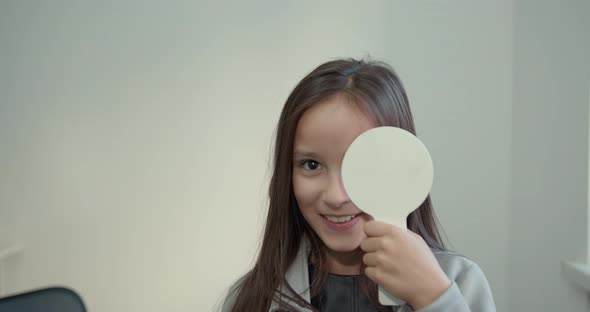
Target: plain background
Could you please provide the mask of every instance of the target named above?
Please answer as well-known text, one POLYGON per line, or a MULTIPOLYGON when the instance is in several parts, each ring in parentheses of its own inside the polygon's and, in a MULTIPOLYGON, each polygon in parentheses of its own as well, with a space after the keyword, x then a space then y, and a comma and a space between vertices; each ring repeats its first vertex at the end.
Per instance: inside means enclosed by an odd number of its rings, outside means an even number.
POLYGON ((0 241, 24 245, 24 251, 7 261, 5 271, 6 292, 11 293, 49 285, 63 285, 78 289, 91 311, 210 311, 229 285, 253 265, 265 216, 272 139, 282 105, 297 82, 318 65, 333 58, 370 56, 392 64, 407 88, 419 136, 432 153, 436 174, 431 198, 452 247, 477 262, 487 274, 499 311, 586 311, 586 294, 568 283, 560 275, 561 260, 586 261, 590 39, 590 1, 552 1, 512 0, 490 1, 241 1, 225 2, 201 1, 156 2, 0 1, 0 241))

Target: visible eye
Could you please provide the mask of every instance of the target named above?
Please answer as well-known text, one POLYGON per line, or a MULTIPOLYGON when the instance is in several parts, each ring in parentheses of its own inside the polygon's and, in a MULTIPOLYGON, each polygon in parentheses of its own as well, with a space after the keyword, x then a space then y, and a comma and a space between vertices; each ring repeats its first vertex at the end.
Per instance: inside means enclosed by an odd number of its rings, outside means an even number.
POLYGON ((305 160, 301 162, 301 166, 305 169, 311 171, 317 170, 318 169, 320 165, 319 162, 318 162, 314 160, 305 160))

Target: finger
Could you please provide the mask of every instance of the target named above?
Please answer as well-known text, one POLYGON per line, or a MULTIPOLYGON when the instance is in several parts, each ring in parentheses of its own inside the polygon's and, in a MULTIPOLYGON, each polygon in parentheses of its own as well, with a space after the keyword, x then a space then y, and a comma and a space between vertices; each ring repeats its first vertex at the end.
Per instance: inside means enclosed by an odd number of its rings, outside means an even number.
POLYGON ((381 249, 382 247, 382 239, 379 237, 371 237, 366 239, 361 242, 360 246, 363 251, 368 253, 376 251, 381 249))
POLYGON ((365 234, 369 237, 383 236, 391 232, 391 225, 381 221, 374 220, 365 223, 364 228, 365 234))
POLYGON ((371 253, 367 253, 363 256, 363 260, 364 264, 368 267, 374 267, 378 265, 378 258, 377 253, 373 253, 375 252, 371 253))
POLYGON ((363 261, 367 267, 374 267, 385 268, 389 267, 387 259, 387 255, 381 252, 374 252, 372 253, 366 253, 363 257, 363 261))
POLYGON ((365 271, 365 275, 374 282, 379 285, 382 285, 382 275, 381 273, 382 271, 376 267, 366 267, 364 271, 365 271))
POLYGON ((395 225, 386 223, 381 221, 370 221, 365 223, 364 228, 365 233, 368 237, 372 237, 388 235, 393 235, 395 236, 404 235, 408 230, 395 225))

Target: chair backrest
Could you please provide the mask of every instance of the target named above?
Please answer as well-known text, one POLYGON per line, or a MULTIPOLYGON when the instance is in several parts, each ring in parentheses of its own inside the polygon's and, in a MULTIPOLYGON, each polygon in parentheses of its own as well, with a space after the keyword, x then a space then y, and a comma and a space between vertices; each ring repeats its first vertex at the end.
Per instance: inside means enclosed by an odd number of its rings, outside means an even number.
POLYGON ((53 287, 43 289, 35 290, 6 297, 0 299, 0 312, 86 312, 86 310, 83 302, 79 295, 74 291, 70 289, 61 287, 53 287))

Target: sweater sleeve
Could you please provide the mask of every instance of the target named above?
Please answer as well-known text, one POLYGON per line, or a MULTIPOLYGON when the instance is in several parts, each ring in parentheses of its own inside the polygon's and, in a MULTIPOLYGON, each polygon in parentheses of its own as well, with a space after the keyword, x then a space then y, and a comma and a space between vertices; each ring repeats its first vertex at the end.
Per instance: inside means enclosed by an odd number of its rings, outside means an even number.
POLYGON ((490 287, 486 278, 479 266, 475 263, 471 263, 471 265, 454 280, 449 288, 438 298, 433 303, 416 312, 496 312, 495 305, 490 287))

